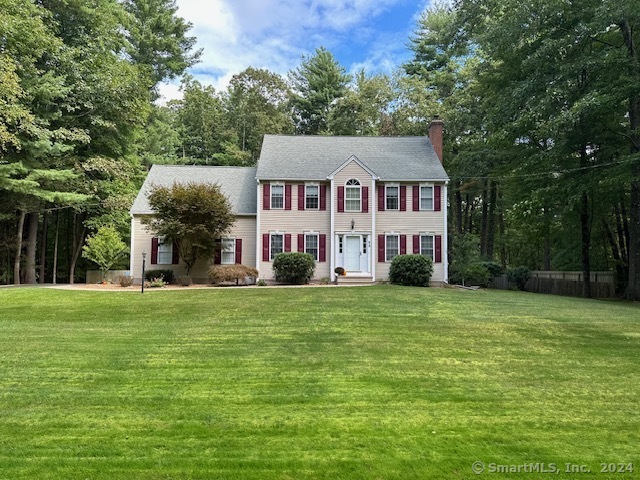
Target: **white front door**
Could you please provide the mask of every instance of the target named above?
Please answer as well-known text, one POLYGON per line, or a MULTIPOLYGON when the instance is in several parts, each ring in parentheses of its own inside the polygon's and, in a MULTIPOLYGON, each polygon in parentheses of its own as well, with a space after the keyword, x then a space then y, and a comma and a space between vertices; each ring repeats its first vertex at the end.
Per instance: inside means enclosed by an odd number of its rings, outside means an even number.
POLYGON ((345 269, 348 271, 360 271, 361 240, 361 236, 345 236, 345 269))

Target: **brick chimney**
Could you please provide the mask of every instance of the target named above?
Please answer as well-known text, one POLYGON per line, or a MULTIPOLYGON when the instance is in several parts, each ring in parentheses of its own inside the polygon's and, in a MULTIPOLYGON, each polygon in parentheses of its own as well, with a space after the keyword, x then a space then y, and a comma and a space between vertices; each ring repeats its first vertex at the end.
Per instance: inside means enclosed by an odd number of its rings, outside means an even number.
POLYGON ((443 130, 444 122, 435 114, 434 118, 429 127, 429 132, 428 136, 441 163, 443 163, 443 130))

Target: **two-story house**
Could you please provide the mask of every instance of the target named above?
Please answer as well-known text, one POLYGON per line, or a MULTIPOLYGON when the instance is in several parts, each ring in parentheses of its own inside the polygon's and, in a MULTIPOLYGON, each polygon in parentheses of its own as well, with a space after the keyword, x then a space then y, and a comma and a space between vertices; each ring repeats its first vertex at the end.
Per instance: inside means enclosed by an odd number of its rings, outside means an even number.
MULTIPOLYGON (((146 199, 151 185, 170 185, 176 182, 216 182, 229 199, 238 220, 230 232, 221 239, 221 252, 213 261, 220 263, 239 263, 256 267, 262 279, 273 280, 272 261, 281 252, 297 251, 311 253, 316 259, 315 279, 335 278, 334 269, 339 266, 347 271, 343 281, 371 282, 388 279, 390 263, 394 256, 409 253, 428 255, 434 262, 433 285, 447 280, 447 176, 442 164, 442 122, 435 120, 430 129, 431 142, 428 137, 351 137, 266 135, 257 167, 153 166, 132 208, 132 243, 131 271, 139 282, 143 250, 150 253, 148 268, 172 268, 179 274, 183 271, 170 243, 154 237, 140 223, 140 216, 153 214, 146 199)), ((205 281, 209 260, 195 265, 192 275, 195 281, 205 281)))

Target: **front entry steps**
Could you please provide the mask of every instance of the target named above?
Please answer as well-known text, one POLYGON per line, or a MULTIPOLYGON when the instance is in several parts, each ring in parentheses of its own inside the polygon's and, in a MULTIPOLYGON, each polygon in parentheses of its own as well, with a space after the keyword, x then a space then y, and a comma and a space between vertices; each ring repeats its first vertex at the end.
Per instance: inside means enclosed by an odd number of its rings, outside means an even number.
POLYGON ((347 275, 343 276, 339 276, 337 283, 340 284, 369 284, 373 283, 373 278, 371 275, 354 273, 350 274, 347 271, 347 275))

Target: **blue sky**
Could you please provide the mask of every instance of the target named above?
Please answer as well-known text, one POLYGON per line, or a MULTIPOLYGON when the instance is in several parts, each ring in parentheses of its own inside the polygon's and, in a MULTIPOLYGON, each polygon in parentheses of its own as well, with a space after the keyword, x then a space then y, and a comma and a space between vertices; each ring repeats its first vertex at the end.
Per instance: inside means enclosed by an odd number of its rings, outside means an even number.
MULTIPOLYGON (((191 34, 198 38, 198 48, 203 48, 202 61, 188 72, 203 83, 214 86, 217 90, 226 88, 231 77, 249 67, 264 68, 283 75, 300 64, 301 56, 312 54, 317 47, 325 46, 349 72, 354 72, 363 67, 367 73, 391 73, 410 56, 407 45, 419 17, 430 0, 177 0, 178 14, 194 25, 191 34)), ((176 83, 160 86, 164 101, 181 96, 176 83)))

